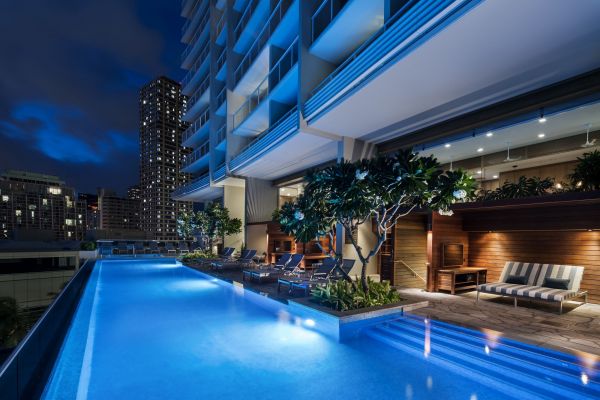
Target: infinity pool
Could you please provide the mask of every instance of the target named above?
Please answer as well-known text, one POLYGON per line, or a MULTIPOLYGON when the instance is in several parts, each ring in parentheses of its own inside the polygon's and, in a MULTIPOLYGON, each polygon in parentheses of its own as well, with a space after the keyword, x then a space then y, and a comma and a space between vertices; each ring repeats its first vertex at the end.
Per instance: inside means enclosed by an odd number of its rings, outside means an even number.
MULTIPOLYGON (((47 399, 227 399, 233 398, 256 399, 469 399, 505 399, 511 396, 510 390, 499 388, 474 374, 470 377, 459 368, 457 374, 451 363, 434 362, 425 355, 396 348, 377 339, 377 331, 342 344, 333 341, 296 323, 293 316, 266 310, 244 296, 244 292, 212 280, 177 263, 160 261, 127 261, 109 260, 96 263, 43 396, 47 399)), ((539 398, 551 398, 541 392, 539 398)), ((513 396, 523 398, 519 391, 513 396)))

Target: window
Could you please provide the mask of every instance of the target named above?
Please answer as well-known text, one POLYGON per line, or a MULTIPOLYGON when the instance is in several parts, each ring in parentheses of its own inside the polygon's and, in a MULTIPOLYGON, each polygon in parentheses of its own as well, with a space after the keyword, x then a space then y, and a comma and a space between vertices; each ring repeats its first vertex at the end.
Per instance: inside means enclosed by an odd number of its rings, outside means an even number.
POLYGON ((4 202, 8 202, 9 200, 9 196, 5 195, 2 196, 2 201, 4 202))
POLYGON ((70 226, 74 225, 74 221, 71 219, 65 219, 65 225, 70 226))
POLYGON ((55 195, 60 195, 62 192, 61 188, 53 187, 49 187, 48 189, 48 193, 55 195))
POLYGON ((22 211, 20 210, 15 210, 15 214, 18 218, 19 217, 22 215, 22 211))
POLYGON ((42 198, 42 205, 47 206, 48 204, 48 200, 44 198, 43 200, 42 198))

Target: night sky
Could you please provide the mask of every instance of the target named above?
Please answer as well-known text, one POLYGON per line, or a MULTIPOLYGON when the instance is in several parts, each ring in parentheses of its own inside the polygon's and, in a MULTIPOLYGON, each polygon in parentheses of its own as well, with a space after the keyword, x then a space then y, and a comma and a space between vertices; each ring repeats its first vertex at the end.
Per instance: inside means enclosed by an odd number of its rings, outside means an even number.
POLYGON ((184 20, 180 16, 180 0, 16 0, 0 2, 0 170, 17 169, 57 175, 81 192, 95 192, 97 187, 113 188, 123 195, 128 186, 138 183, 138 115, 137 96, 139 88, 154 77, 165 74, 179 81, 185 72, 179 69, 179 57, 183 49, 180 39, 180 30, 184 20))

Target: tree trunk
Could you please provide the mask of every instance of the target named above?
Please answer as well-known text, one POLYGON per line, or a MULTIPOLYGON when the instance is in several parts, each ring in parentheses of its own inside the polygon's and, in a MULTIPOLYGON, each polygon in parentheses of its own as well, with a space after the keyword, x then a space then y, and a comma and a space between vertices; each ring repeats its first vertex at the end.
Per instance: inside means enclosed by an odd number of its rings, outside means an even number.
POLYGON ((361 285, 365 294, 368 294, 369 290, 367 278, 366 273, 367 266, 367 262, 366 261, 362 261, 361 278, 361 285))

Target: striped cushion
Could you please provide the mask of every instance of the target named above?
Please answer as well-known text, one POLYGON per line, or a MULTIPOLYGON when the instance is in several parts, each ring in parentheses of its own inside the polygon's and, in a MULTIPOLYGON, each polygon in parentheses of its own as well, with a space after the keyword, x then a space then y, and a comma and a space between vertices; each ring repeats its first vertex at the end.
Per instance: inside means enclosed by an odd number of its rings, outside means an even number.
POLYGON ((541 264, 533 263, 527 263, 521 262, 510 261, 506 262, 501 274, 500 282, 506 282, 506 281, 510 275, 525 276, 527 285, 535 285, 536 280, 541 264))
POLYGON ((578 291, 547 288, 538 286, 524 285, 501 283, 494 283, 479 285, 478 290, 482 292, 523 297, 527 297, 551 301, 562 301, 576 296, 578 291))
POLYGON ((545 278, 550 278, 569 279, 568 290, 577 292, 579 290, 582 277, 583 276, 584 268, 580 266, 549 264, 542 264, 538 277, 535 283, 536 286, 542 286, 544 282, 545 278))

